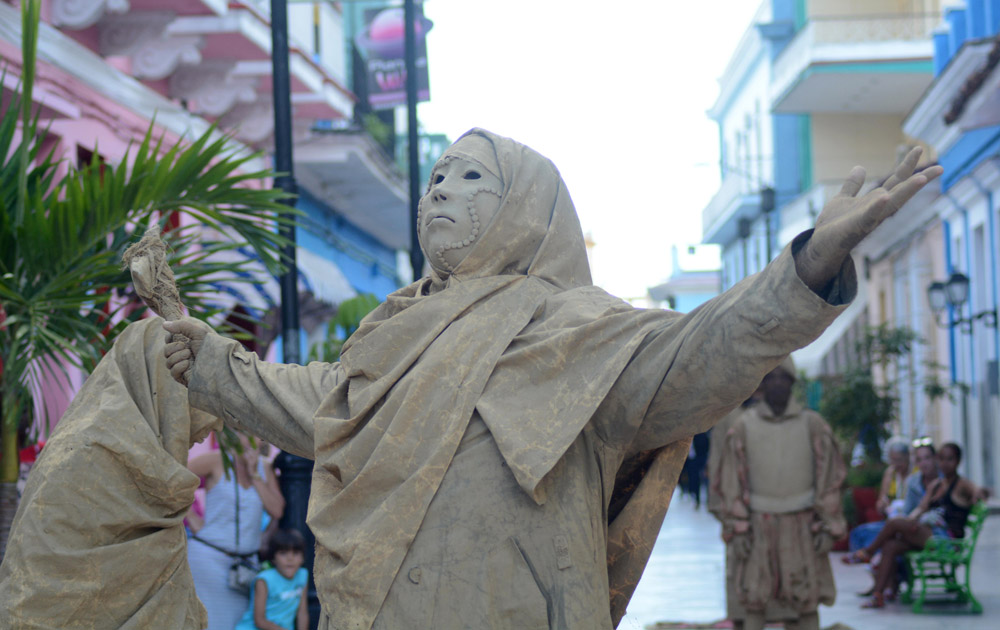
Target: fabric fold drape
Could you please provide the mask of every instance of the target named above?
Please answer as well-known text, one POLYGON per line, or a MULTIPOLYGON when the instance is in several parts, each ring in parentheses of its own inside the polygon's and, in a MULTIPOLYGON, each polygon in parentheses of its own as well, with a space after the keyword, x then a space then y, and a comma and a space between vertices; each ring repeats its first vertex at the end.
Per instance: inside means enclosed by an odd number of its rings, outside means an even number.
POLYGON ((160 318, 150 318, 128 326, 90 376, 55 429, 31 472, 14 521, 0 575, 0 626, 22 630, 177 628, 183 630, 201 630, 207 622, 204 608, 196 595, 186 553, 186 533, 182 522, 200 482, 186 467, 188 448, 222 423, 213 417, 188 407, 187 391, 171 378, 163 359, 164 334, 160 318))

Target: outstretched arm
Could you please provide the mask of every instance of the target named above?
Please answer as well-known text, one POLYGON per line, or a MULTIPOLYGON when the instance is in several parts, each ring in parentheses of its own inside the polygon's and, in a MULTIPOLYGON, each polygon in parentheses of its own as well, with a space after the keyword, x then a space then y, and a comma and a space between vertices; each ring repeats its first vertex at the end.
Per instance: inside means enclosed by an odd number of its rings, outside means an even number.
POLYGON ((691 313, 670 319, 657 331, 648 336, 604 402, 598 417, 612 420, 604 425, 611 442, 625 440, 631 452, 651 449, 706 430, 753 392, 763 376, 792 352, 817 338, 854 297, 857 283, 850 250, 942 171, 938 166, 913 174, 922 150, 912 150, 885 184, 859 197, 866 172, 858 166, 851 173, 840 193, 825 206, 813 230, 800 234, 765 270, 744 280, 691 313), (637 416, 643 418, 641 426, 623 426, 617 419, 637 416), (659 373, 661 381, 650 378, 659 373))
POLYGON ((165 348, 167 363, 173 377, 189 388, 189 400, 191 405, 220 417, 228 424, 262 438, 284 450, 311 459, 313 455, 313 416, 324 398, 339 383, 342 372, 338 364, 314 363, 304 366, 268 363, 260 360, 236 341, 218 335, 205 323, 192 318, 163 323, 167 332, 183 335, 187 340, 168 343, 165 348))

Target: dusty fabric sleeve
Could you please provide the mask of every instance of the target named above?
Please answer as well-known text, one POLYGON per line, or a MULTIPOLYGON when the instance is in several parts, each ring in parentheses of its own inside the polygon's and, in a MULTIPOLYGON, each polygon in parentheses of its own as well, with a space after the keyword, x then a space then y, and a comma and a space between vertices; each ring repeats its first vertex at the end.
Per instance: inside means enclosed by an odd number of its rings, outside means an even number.
POLYGON ((829 532, 836 540, 842 537, 847 533, 846 521, 843 515, 841 497, 842 486, 846 475, 846 467, 830 427, 818 414, 809 413, 810 432, 815 464, 815 512, 817 521, 813 530, 829 532))
POLYGON ((343 374, 339 363, 312 363, 302 366, 260 361, 255 354, 244 349, 239 342, 217 335, 208 335, 197 357, 189 388, 189 401, 191 405, 220 417, 227 424, 254 434, 291 453, 313 460, 314 454, 313 417, 321 402, 340 380, 343 374))
POLYGON ((754 391, 765 374, 779 364, 789 353, 814 341, 843 310, 856 293, 857 283, 853 262, 849 257, 822 297, 807 287, 797 275, 793 255, 811 237, 811 230, 800 234, 780 255, 761 272, 747 278, 690 313, 665 322, 662 327, 647 336, 595 415, 595 426, 613 446, 624 447, 627 454, 652 449, 707 430, 754 391))
POLYGON ((734 535, 749 532, 750 526, 748 471, 745 448, 745 425, 741 420, 737 420, 724 437, 722 441, 722 450, 716 478, 711 481, 711 490, 718 495, 716 516, 722 523, 722 537, 728 543, 734 535))

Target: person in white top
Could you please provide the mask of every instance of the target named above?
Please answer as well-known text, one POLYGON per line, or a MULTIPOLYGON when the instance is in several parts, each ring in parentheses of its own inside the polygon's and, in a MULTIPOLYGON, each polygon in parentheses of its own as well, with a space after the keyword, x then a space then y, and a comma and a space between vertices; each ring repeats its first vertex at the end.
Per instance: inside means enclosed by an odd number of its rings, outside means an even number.
POLYGON ((195 536, 189 540, 188 555, 197 594, 205 606, 208 614, 208 630, 232 630, 249 604, 249 597, 227 587, 227 575, 234 558, 230 554, 252 554, 258 551, 260 544, 262 515, 265 510, 272 519, 281 518, 285 503, 272 468, 242 434, 243 453, 235 456, 228 480, 224 472, 220 450, 212 451, 189 461, 189 469, 204 479, 206 491, 205 515, 203 520, 189 514, 189 523, 195 536))

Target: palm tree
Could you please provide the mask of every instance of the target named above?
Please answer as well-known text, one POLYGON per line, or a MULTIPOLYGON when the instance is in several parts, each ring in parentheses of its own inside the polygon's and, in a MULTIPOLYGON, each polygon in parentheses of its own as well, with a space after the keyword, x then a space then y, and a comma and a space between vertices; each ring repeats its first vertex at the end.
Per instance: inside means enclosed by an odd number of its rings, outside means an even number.
POLYGON ((38 32, 39 0, 21 2, 23 71, 19 93, 0 105, 0 311, 0 549, 2 555, 16 503, 16 481, 18 474, 18 422, 33 403, 31 389, 47 372, 73 367, 91 370, 123 326, 139 318, 144 308, 129 298, 129 275, 121 270, 121 253, 155 221, 165 222, 172 213, 188 214, 196 224, 176 228, 165 234, 179 290, 192 313, 205 318, 214 312, 208 302, 213 291, 207 282, 238 281, 247 263, 213 262, 214 253, 249 244, 272 273, 280 272, 280 248, 286 241, 276 232, 276 225, 290 220, 282 191, 246 186, 266 183, 273 171, 243 172, 258 155, 247 155, 213 128, 188 144, 168 147, 154 137, 152 125, 141 143, 131 148, 118 166, 95 161, 60 177, 58 159, 40 152, 46 134, 33 107, 32 95, 38 32))

